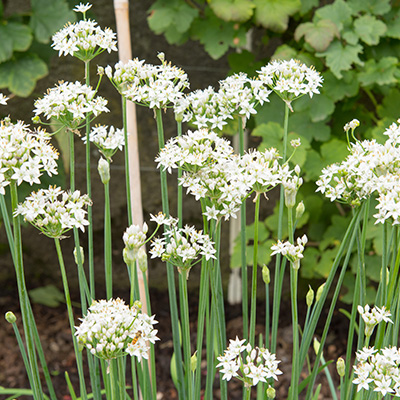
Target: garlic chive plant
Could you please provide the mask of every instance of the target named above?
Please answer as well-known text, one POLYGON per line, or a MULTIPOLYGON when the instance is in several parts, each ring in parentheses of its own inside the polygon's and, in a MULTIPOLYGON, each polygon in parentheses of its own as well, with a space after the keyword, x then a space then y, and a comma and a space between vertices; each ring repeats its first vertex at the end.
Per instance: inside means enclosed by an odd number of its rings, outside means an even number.
MULTIPOLYGON (((324 79, 315 69, 294 60, 276 60, 261 68, 253 79, 243 73, 235 74, 219 82, 219 87, 190 92, 189 76, 182 69, 167 62, 163 53, 158 54, 160 64, 152 65, 138 59, 98 68, 100 78, 94 89, 91 85, 88 65, 99 53, 117 51, 116 35, 108 28, 104 30, 85 16, 92 4, 80 4, 73 9, 84 17, 76 23, 67 25, 53 36, 53 47, 62 56, 70 55, 85 63, 85 82, 61 82, 35 102, 34 122, 56 126, 69 132, 70 145, 70 188, 51 187, 37 189, 23 200, 17 196, 21 184, 42 184, 42 174, 57 175, 58 153, 50 143, 53 136, 42 129, 32 130, 22 121, 12 122, 8 116, 0 123, 0 209, 15 268, 24 335, 20 335, 16 318, 10 311, 5 318, 12 325, 20 348, 34 400, 56 399, 60 396, 54 389, 27 292, 23 259, 21 218, 55 241, 79 378, 79 394, 67 376, 71 398, 121 400, 157 400, 156 362, 157 342, 166 338, 155 329, 146 274, 149 255, 166 263, 173 348, 171 367, 180 400, 229 399, 229 383, 233 378, 242 382, 244 398, 273 399, 277 396, 276 384, 287 361, 291 364, 287 399, 315 399, 319 393, 314 384, 321 369, 328 375, 333 398, 365 400, 400 397, 398 336, 400 328, 399 274, 400 264, 399 236, 400 210, 400 119, 385 131, 387 141, 361 140, 354 133, 361 123, 355 119, 345 125, 349 154, 343 161, 323 168, 315 192, 350 207, 352 217, 325 282, 315 291, 310 287, 305 299, 307 311, 304 321, 299 317, 298 279, 310 243, 305 232, 296 232, 297 223, 305 211, 305 205, 299 201, 303 183, 303 170, 292 162, 294 153, 301 143, 299 138, 288 143, 289 122, 295 100, 306 95, 311 99, 318 94, 324 79), (141 226, 133 224, 128 170, 126 176, 128 228, 121 234, 124 247, 121 257, 126 264, 130 286, 129 303, 114 297, 111 219, 110 167, 114 154, 125 146, 125 166, 129 158, 127 148, 126 101, 131 101, 150 109, 156 120, 159 150, 155 160, 160 173, 162 212, 148 217, 141 226), (227 337, 221 251, 222 225, 241 214, 241 251, 243 339, 227 337), (342 284, 352 259, 356 274, 346 353, 336 362, 340 385, 336 390, 323 353, 342 284), (284 110, 283 151, 244 149, 243 137, 247 122, 263 106, 267 108, 272 91, 282 98, 284 110), (99 200, 91 196, 90 153, 94 145, 100 152, 98 171, 105 190, 104 246, 106 299, 96 300, 96 287, 91 206, 99 200), (260 204, 271 190, 280 190, 278 234, 269 251, 276 262, 259 270, 259 232, 260 204), (366 296, 365 245, 372 220, 382 232, 381 278, 373 304, 366 296), (291 359, 279 361, 276 356, 283 285, 289 273, 293 342, 291 359), (123 129, 102 125, 91 127, 91 123, 101 112, 109 112, 107 100, 97 95, 104 73, 123 99, 123 129), (68 281, 68 267, 64 263, 61 240, 67 240, 72 229, 75 246, 74 255, 78 270, 80 299, 79 322, 71 300, 68 281), (85 130, 87 195, 75 189, 75 145, 81 145, 80 130, 85 130), (246 202, 254 202, 254 224, 252 270, 249 278, 246 251, 246 202), (186 225, 183 206, 183 189, 199 203, 201 227, 186 225), (200 274, 197 315, 189 315, 188 281, 194 267, 200 274), (256 310, 260 274, 266 290, 266 318, 264 330, 259 336, 255 329, 262 321, 256 310), (167 176, 178 171, 178 218, 171 217, 167 176), (162 116, 164 112, 174 112, 178 134, 165 143, 162 116), (223 134, 228 122, 237 124, 240 146, 238 155, 223 134), (85 259, 80 236, 87 235, 88 269, 84 268, 85 259), (143 275, 144 291, 139 288, 139 272, 143 275), (148 315, 140 309, 144 300, 148 306, 148 315), (315 356, 310 363, 310 351, 314 342, 315 356), (315 339, 318 323, 322 328, 319 339, 315 339), (189 123, 192 129, 183 132, 183 123, 189 123), (6 194, 11 196, 11 207, 5 198, 6 194), (377 210, 369 212, 373 200, 377 210), (219 388, 214 379, 219 371, 219 388), (126 384, 129 370, 132 384, 126 384)), ((0 93, 0 105, 7 106, 8 97, 0 93)))

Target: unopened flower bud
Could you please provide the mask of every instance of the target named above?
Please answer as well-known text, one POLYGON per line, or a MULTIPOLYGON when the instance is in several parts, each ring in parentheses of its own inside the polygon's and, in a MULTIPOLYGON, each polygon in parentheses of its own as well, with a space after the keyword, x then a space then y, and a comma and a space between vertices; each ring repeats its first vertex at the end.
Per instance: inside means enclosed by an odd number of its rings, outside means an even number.
MULTIPOLYGON (((84 251, 83 247, 80 246, 80 261, 83 266, 84 263, 84 251)), ((73 251, 74 259, 76 264, 79 265, 77 252, 76 246, 73 251)))
POLYGON ((197 350, 191 357, 190 367, 192 372, 195 372, 197 365, 197 350))
POLYGON ((290 145, 294 148, 296 148, 300 146, 301 145, 301 141, 300 138, 295 139, 290 141, 290 145))
POLYGON ((137 310, 141 310, 142 306, 142 303, 138 300, 136 300, 133 305, 133 307, 137 309, 137 310))
POLYGON ((105 72, 104 67, 100 66, 98 66, 97 69, 97 74, 100 76, 104 75, 105 72))
POLYGON ((126 247, 123 250, 123 257, 124 263, 128 265, 128 266, 132 263, 136 261, 136 258, 137 254, 136 249, 130 249, 126 247))
POLYGON ((307 307, 311 307, 312 304, 314 299, 314 292, 310 285, 309 288, 309 289, 306 295, 306 301, 307 307))
POLYGON ((341 357, 339 357, 336 364, 337 371, 339 376, 342 377, 345 375, 345 362, 343 358, 341 357))
POLYGON ((105 73, 107 76, 107 77, 111 79, 112 77, 112 70, 111 66, 108 65, 105 69, 105 73))
POLYGON ((14 313, 10 311, 9 311, 5 314, 5 318, 7 322, 11 324, 15 323, 17 319, 14 313))
POLYGON ((297 189, 296 185, 286 185, 284 188, 284 194, 285 204, 288 209, 292 209, 295 206, 296 202, 296 197, 298 189, 297 189))
POLYGON ((293 269, 295 270, 299 270, 300 266, 300 258, 296 258, 291 264, 293 269))
POLYGON ((159 52, 157 56, 158 60, 159 59, 163 64, 165 60, 165 53, 163 52, 159 52))
POLYGON ((317 353, 318 355, 318 353, 320 349, 320 343, 315 337, 313 343, 313 347, 316 355, 317 353))
POLYGON ((101 180, 103 184, 107 184, 109 182, 110 178, 110 169, 109 162, 103 158, 102 157, 99 159, 98 166, 98 170, 101 180))
POLYGON ((325 283, 324 283, 317 289, 316 298, 316 302, 318 302, 321 296, 325 286, 325 283))
POLYGON ((264 264, 262 268, 262 277, 263 281, 267 286, 270 282, 270 271, 268 267, 264 264))
POLYGON ((270 386, 266 391, 267 398, 270 399, 274 399, 276 396, 276 392, 274 388, 270 386))
POLYGON ((303 201, 300 201, 296 208, 296 220, 298 220, 303 216, 305 209, 305 207, 303 201))
POLYGON ((40 119, 40 117, 39 116, 35 116, 33 117, 32 118, 32 122, 35 124, 37 124, 41 122, 40 119))
POLYGON ((139 268, 142 272, 146 272, 148 268, 147 256, 146 252, 142 246, 138 251, 137 258, 139 268))
POLYGON ((183 116, 185 115, 181 112, 177 113, 175 113, 175 120, 178 122, 182 122, 183 120, 183 116))

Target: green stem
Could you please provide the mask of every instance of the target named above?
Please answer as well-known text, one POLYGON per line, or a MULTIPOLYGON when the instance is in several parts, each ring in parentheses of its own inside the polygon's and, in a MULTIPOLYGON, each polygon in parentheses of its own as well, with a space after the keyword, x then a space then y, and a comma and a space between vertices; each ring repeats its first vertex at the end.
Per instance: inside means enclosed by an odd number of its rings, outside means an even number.
POLYGON ((9 216, 5 200, 5 196, 4 195, 0 195, 0 209, 3 221, 5 228, 8 241, 9 245, 10 252, 13 260, 14 265, 15 263, 15 254, 14 250, 15 250, 12 230, 9 218, 9 216))
POLYGON ((122 96, 122 112, 123 118, 124 140, 125 144, 124 148, 125 162, 125 176, 126 190, 127 206, 128 222, 128 226, 132 225, 133 221, 132 210, 132 203, 131 194, 130 179, 129 156, 128 140, 127 123, 127 101, 126 97, 122 96))
MULTIPOLYGON (((178 227, 180 228, 182 227, 183 219, 183 192, 182 187, 179 183, 182 176, 182 169, 180 168, 178 169, 177 184, 177 209, 178 227)), ((177 122, 177 136, 180 137, 182 136, 182 122, 178 121, 177 122)))
POLYGON ((54 238, 61 273, 68 315, 69 322, 72 335, 74 350, 76 358, 78 372, 80 385, 81 397, 83 399, 87 399, 87 396, 83 369, 82 358, 82 354, 79 350, 77 340, 75 334, 75 326, 71 301, 66 271, 61 248, 60 241, 58 238, 54 238))
POLYGON ((258 241, 259 225, 260 203, 260 197, 259 193, 256 194, 255 205, 254 230, 254 240, 253 263, 252 278, 251 301, 250 323, 249 336, 249 342, 253 348, 255 344, 255 336, 256 314, 257 292, 257 281, 258 259, 258 241))
POLYGON ((117 359, 118 375, 118 379, 119 397, 121 400, 125 400, 126 386, 126 382, 125 378, 126 376, 125 371, 125 358, 127 357, 118 357, 117 359))
MULTIPOLYGON (((29 311, 30 303, 26 287, 24 273, 22 250, 22 242, 20 220, 20 216, 13 216, 13 233, 14 235, 13 240, 15 248, 14 250, 15 260, 14 266, 15 266, 21 313, 27 350, 30 369, 31 370, 33 387, 32 388, 34 399, 43 399, 42 390, 40 382, 37 360, 33 336, 33 324, 35 324, 34 320, 30 315, 29 311)), ((17 185, 15 181, 11 181, 10 188, 12 211, 16 210, 18 203, 18 198, 17 185)))
MULTIPOLYGON (((111 225, 111 214, 110 199, 109 182, 104 183, 105 208, 104 211, 104 249, 105 271, 106 293, 107 300, 111 299, 113 294, 112 283, 113 280, 112 275, 112 248, 111 225)), ((109 161, 107 161, 110 168, 109 161)))

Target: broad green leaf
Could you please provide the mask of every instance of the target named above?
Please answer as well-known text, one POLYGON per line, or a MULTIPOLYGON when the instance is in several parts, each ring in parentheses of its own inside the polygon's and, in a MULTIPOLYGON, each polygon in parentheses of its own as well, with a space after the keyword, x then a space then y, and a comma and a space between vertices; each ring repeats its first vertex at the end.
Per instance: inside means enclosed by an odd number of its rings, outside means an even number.
POLYGON ((180 45, 184 43, 188 40, 190 36, 188 31, 184 32, 182 32, 178 31, 176 26, 174 25, 169 25, 165 31, 164 32, 165 37, 169 44, 173 44, 180 45))
POLYGON ((27 97, 32 92, 36 85, 36 81, 46 76, 48 72, 47 65, 38 56, 31 54, 26 54, 21 58, 6 62, 0 65, 0 88, 4 88, 6 87, 13 93, 21 97, 27 97))
POLYGON ((31 0, 32 12, 30 22, 30 26, 34 32, 37 41, 44 43, 48 43, 51 35, 64 26, 68 22, 74 22, 76 18, 75 13, 71 10, 67 1, 63 0, 54 0, 50 1, 46 0, 31 0))
POLYGON ((306 161, 303 167, 303 169, 305 172, 305 178, 304 176, 305 181, 312 181, 318 179, 318 178, 321 174, 322 165, 322 161, 320 156, 317 151, 316 151, 312 149, 308 152, 306 161))
POLYGON ((321 53, 317 53, 316 55, 322 57, 326 57, 326 62, 327 66, 331 69, 332 73, 338 78, 342 78, 342 71, 350 70, 353 64, 363 65, 363 62, 359 59, 359 54, 362 53, 363 49, 361 45, 344 45, 344 47, 340 41, 334 41, 329 47, 326 51, 321 53))
POLYGON ((317 271, 319 267, 318 262, 320 255, 320 253, 317 248, 306 246, 304 252, 304 257, 301 261, 301 265, 300 269, 301 277, 305 279, 314 279, 317 275, 317 271))
POLYGON ((319 3, 319 0, 302 0, 301 3, 302 3, 301 6, 300 14, 303 15, 309 12, 312 8, 317 7, 318 7, 319 3))
POLYGON ((400 10, 395 11, 393 9, 392 11, 388 16, 384 16, 387 17, 386 24, 387 29, 386 34, 386 36, 397 39, 400 39, 400 10))
POLYGON ((395 75, 399 73, 399 69, 397 67, 398 63, 398 59, 395 57, 384 57, 377 62, 375 59, 371 59, 365 62, 364 68, 365 69, 358 74, 358 78, 362 86, 371 86, 375 84, 380 86, 384 85, 395 84, 399 82, 395 75))
POLYGON ((343 0, 337 0, 333 3, 320 8, 315 12, 315 16, 319 19, 328 19, 334 22, 337 26, 340 32, 346 26, 351 24, 353 12, 349 5, 343 0))
POLYGON ((343 141, 336 138, 334 138, 329 141, 325 143, 321 146, 320 150, 322 161, 322 166, 324 167, 333 163, 340 162, 346 158, 350 154, 347 148, 347 144, 344 140, 345 140, 345 134, 343 133, 343 141))
POLYGON ((328 19, 323 19, 316 22, 307 22, 299 25, 296 30, 294 37, 297 42, 304 36, 304 40, 312 47, 318 52, 322 52, 326 50, 335 37, 339 38, 339 31, 335 23, 328 19))
POLYGON ((335 104, 333 100, 324 94, 321 94, 314 97, 310 102, 309 114, 310 114, 312 122, 319 122, 323 121, 334 112, 335 108, 335 104))
POLYGON ((62 292, 58 288, 53 285, 49 285, 37 288, 29 291, 29 294, 33 303, 41 304, 50 307, 59 307, 60 303, 65 301, 65 298, 62 292))
POLYGON ((296 58, 297 60, 298 56, 297 58, 298 51, 288 45, 285 44, 278 47, 271 58, 273 60, 288 60, 296 58))
POLYGON ((342 79, 337 79, 329 70, 323 74, 324 80, 323 85, 323 89, 327 96, 328 96, 335 102, 339 101, 347 97, 354 97, 358 93, 359 85, 354 71, 348 71, 343 73, 342 79))
POLYGON ((381 257, 377 255, 365 255, 366 272, 366 276, 370 279, 376 282, 380 282, 381 261, 381 257))
POLYGON ((278 32, 284 32, 288 26, 289 17, 301 10, 301 0, 254 0, 255 7, 255 19, 256 23, 268 29, 278 32))
POLYGON ((348 4, 351 8, 355 14, 362 13, 378 15, 383 15, 390 11, 391 7, 390 0, 347 0, 348 4))
POLYGON ((373 16, 365 15, 360 17, 355 20, 354 25, 355 31, 362 41, 371 46, 379 43, 381 37, 385 34, 387 29, 385 23, 384 23, 373 16))
POLYGON ((347 44, 354 45, 358 44, 359 40, 359 36, 351 29, 346 29, 345 32, 342 33, 342 39, 345 40, 347 44))
POLYGON ((7 23, 0 23, 0 36, 1 40, 0 51, 0 62, 4 62, 12 57, 13 51, 18 51, 22 52, 27 50, 31 44, 32 40, 32 34, 31 30, 28 26, 15 22, 11 22, 7 23))
POLYGON ((331 224, 325 232, 323 238, 324 239, 332 239, 338 243, 336 244, 339 244, 343 237, 349 224, 350 220, 349 216, 333 215, 331 219, 331 224))
POLYGON ((395 121, 400 115, 399 105, 400 103, 400 91, 394 87, 383 99, 380 104, 377 108, 377 113, 380 118, 389 118, 395 121))
POLYGON ((253 10, 255 6, 252 0, 209 0, 209 5, 216 15, 218 17, 226 21, 243 22, 247 21, 251 18, 253 14, 253 10))
POLYGON ((248 76, 255 76, 257 70, 260 70, 264 63, 260 61, 255 61, 255 55, 247 50, 243 50, 242 52, 233 52, 228 55, 228 61, 230 69, 230 73, 237 73, 244 72, 248 74, 248 76))
POLYGON ((164 1, 158 1, 149 9, 150 13, 147 19, 150 29, 156 33, 156 34, 160 34, 164 32, 173 22, 174 14, 174 9, 164 1))
MULTIPOLYGON (((295 112, 289 116, 289 130, 294 131, 298 134, 310 141, 314 140, 322 142, 328 140, 330 136, 330 127, 323 122, 312 122, 311 117, 310 119, 311 108, 309 108, 303 112, 295 112)), ((318 101, 318 97, 308 100, 312 103, 318 101)))

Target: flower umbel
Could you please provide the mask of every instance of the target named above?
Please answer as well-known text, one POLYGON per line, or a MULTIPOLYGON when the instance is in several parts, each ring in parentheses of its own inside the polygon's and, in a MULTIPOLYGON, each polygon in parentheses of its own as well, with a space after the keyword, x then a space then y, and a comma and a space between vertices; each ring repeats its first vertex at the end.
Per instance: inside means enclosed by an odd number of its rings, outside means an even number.
MULTIPOLYGON (((94 143, 101 153, 109 160, 111 160, 111 157, 116 153, 118 149, 122 150, 125 143, 124 137, 124 133, 122 129, 117 129, 112 125, 108 130, 108 126, 102 125, 98 125, 93 127, 89 135, 90 142, 94 143)), ((86 144, 86 135, 82 139, 86 144)))
POLYGON ((371 336, 376 325, 383 321, 387 323, 393 323, 393 321, 389 318, 392 314, 388 311, 386 311, 385 307, 380 308, 376 306, 371 310, 369 305, 367 305, 363 308, 362 306, 358 306, 358 311, 365 323, 365 334, 367 338, 371 336))

